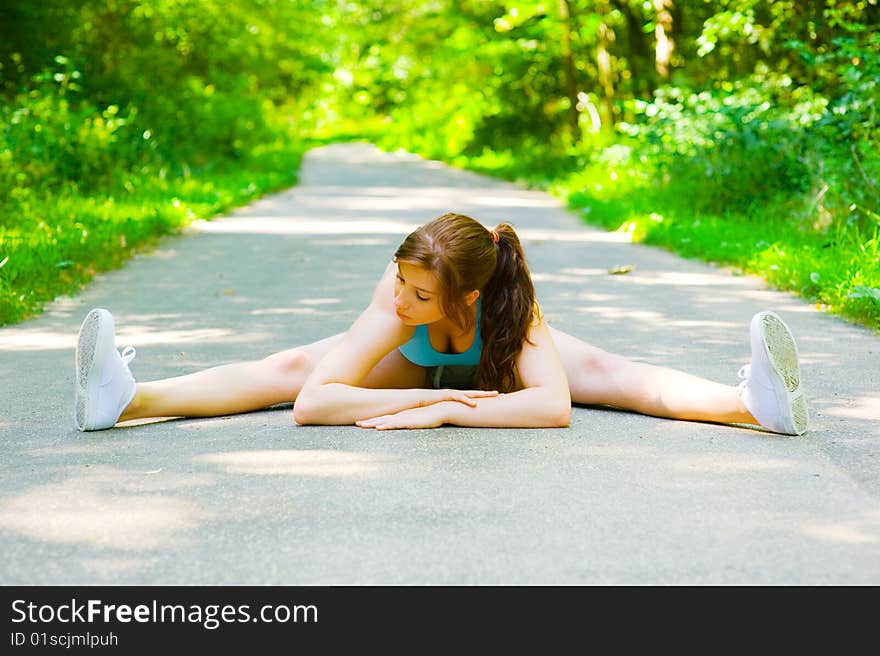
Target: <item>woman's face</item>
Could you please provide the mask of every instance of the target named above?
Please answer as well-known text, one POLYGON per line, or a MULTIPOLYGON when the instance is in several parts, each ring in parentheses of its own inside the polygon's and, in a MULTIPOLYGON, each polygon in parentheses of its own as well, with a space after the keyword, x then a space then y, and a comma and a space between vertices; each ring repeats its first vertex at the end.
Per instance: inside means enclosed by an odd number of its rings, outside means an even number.
POLYGON ((433 323, 445 317, 440 304, 440 283, 430 271, 412 264, 404 262, 397 262, 398 269, 394 293, 394 304, 397 315, 405 325, 412 326, 433 323))

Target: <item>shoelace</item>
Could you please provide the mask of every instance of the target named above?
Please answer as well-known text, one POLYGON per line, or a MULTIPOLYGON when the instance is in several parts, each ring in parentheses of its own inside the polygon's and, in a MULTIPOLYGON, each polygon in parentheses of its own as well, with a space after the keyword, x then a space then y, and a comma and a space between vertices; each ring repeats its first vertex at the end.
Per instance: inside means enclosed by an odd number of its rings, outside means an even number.
POLYGON ((128 346, 122 351, 121 355, 123 363, 127 366, 136 356, 136 350, 133 346, 128 346))
POLYGON ((738 377, 743 380, 737 385, 737 389, 741 391, 747 385, 750 372, 750 364, 746 364, 741 367, 738 372, 738 377))

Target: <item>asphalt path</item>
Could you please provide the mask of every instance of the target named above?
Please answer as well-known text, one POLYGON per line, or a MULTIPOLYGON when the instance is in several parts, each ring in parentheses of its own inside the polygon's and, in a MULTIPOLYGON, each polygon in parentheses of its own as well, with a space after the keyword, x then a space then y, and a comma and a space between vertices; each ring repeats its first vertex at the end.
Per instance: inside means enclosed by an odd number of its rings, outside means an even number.
POLYGON ((100 275, 79 296, 58 299, 38 318, 0 331, 0 584, 880 584, 880 338, 755 279, 627 241, 627 235, 593 230, 551 196, 401 153, 383 153, 366 144, 335 144, 306 154, 299 185, 210 222, 199 222, 116 271, 100 275), (296 427, 289 405, 239 416, 137 422, 109 431, 80 434, 73 427, 74 349, 78 325, 91 307, 108 307, 117 319, 119 347, 134 345, 139 352, 131 367, 139 381, 168 377, 223 363, 252 359, 343 331, 361 311, 401 238, 416 226, 445 211, 465 212, 490 226, 510 220, 520 231, 548 323, 608 350, 731 384, 749 356, 748 321, 755 311, 773 308, 787 321, 798 339, 812 428, 804 437, 780 436, 749 428, 667 420, 607 409, 576 407, 569 429, 443 429, 378 432, 351 427, 296 427), (609 275, 610 268, 634 265, 628 274, 609 275))

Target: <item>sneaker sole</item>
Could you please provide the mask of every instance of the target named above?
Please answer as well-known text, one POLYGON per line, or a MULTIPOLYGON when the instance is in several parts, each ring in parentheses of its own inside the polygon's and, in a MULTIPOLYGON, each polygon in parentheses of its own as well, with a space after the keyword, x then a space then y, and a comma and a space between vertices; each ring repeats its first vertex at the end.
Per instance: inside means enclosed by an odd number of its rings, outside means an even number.
POLYGON ((803 435, 807 430, 808 416, 807 404, 800 385, 801 377, 796 343, 789 329, 779 316, 771 312, 764 312, 759 315, 761 333, 766 355, 778 379, 773 386, 780 406, 790 410, 785 418, 786 427, 791 434, 803 435))
POLYGON ((112 316, 107 310, 96 309, 89 312, 80 328, 76 351, 76 385, 75 424, 78 430, 83 431, 93 430, 97 408, 98 394, 101 382, 99 375, 107 349, 98 347, 109 340, 112 348, 114 340, 114 324, 112 316))

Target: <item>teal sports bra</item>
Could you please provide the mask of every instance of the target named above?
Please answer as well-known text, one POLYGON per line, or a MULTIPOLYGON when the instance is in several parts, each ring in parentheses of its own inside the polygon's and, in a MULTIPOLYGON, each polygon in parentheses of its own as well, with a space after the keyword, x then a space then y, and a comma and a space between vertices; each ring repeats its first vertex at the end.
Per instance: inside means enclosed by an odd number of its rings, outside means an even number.
POLYGON ((435 350, 431 344, 428 331, 428 323, 416 326, 414 335, 411 339, 399 347, 400 352, 410 361, 417 365, 425 367, 433 367, 455 365, 475 366, 479 365, 482 348, 482 343, 480 331, 481 305, 481 298, 477 297, 476 326, 474 341, 467 351, 460 353, 442 353, 435 350))

